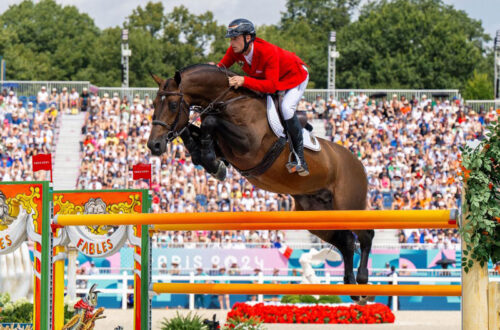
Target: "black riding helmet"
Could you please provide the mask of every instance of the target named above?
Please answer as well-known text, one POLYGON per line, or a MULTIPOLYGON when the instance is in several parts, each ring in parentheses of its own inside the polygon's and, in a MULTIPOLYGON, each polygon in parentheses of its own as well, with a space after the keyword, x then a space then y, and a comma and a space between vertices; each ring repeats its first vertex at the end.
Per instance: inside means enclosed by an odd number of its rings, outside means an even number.
POLYGON ((230 38, 235 37, 241 35, 245 36, 246 35, 251 35, 251 41, 247 42, 246 38, 244 38, 244 45, 243 54, 248 48, 249 44, 255 40, 256 34, 255 28, 253 23, 246 19, 240 18, 236 19, 229 23, 225 37, 230 38))

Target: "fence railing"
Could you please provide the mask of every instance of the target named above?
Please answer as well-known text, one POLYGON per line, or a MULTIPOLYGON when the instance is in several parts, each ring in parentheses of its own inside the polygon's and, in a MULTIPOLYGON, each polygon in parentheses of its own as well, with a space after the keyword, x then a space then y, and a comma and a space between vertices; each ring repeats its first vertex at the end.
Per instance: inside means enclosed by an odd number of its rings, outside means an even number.
MULTIPOLYGON (((173 281, 186 281, 186 283, 195 283, 219 281, 226 283, 233 281, 245 281, 262 284, 277 281, 281 283, 299 283, 303 280, 301 276, 280 276, 264 275, 260 273, 257 275, 226 275, 222 276, 216 275, 196 275, 193 271, 186 275, 172 275, 168 274, 162 275, 152 275, 152 282, 158 282, 169 283, 173 281)), ((76 275, 76 281, 96 281, 100 280, 113 281, 117 282, 116 289, 99 288, 100 292, 108 294, 114 294, 121 297, 122 310, 127 308, 127 296, 133 293, 133 288, 128 288, 128 282, 133 280, 133 274, 125 272, 120 274, 98 275, 76 275)), ((393 282, 393 284, 410 282, 422 284, 423 283, 460 283, 462 278, 458 275, 456 276, 444 275, 435 277, 415 276, 398 276, 396 273, 391 276, 374 276, 370 277, 370 283, 382 283, 393 282)), ((318 278, 321 284, 326 284, 343 283, 343 276, 339 275, 331 276, 329 272, 325 272, 324 276, 318 278)), ((194 299, 194 294, 189 294, 189 309, 193 310, 195 308, 194 299)), ((89 289, 81 287, 76 290, 77 294, 86 294, 89 289)), ((490 276, 490 281, 495 282, 500 282, 500 277, 494 277, 490 276)), ((258 295, 257 301, 263 302, 263 295, 258 295)), ((425 271, 423 270, 414 270, 417 271, 425 271)))
POLYGON ((399 99, 403 96, 410 101, 414 95, 419 100, 421 100, 422 96, 426 95, 428 99, 441 98, 449 99, 450 100, 454 98, 461 99, 461 96, 458 89, 447 89, 443 90, 431 89, 356 89, 337 89, 333 90, 323 89, 307 89, 304 94, 305 97, 308 102, 313 102, 318 94, 324 99, 327 100, 331 94, 333 95, 335 100, 347 100, 351 95, 355 96, 359 96, 362 94, 369 97, 375 96, 378 98, 384 97, 389 100, 390 100, 395 93, 399 99))
POLYGON ((6 89, 11 91, 11 89, 15 92, 17 96, 24 96, 28 97, 32 96, 36 97, 40 91, 42 87, 46 87, 48 93, 50 94, 53 88, 56 88, 59 94, 65 86, 68 90, 69 94, 74 87, 78 93, 82 92, 83 88, 89 88, 90 83, 86 81, 2 81, 0 84, 0 90, 6 89))
MULTIPOLYGON (((87 81, 0 81, 0 89, 11 89, 15 91, 18 96, 36 96, 42 86, 45 86, 49 92, 55 87, 59 93, 63 87, 67 87, 69 91, 74 87, 80 94, 85 86, 92 92, 96 92, 102 97, 107 92, 111 98, 115 92, 122 98, 126 95, 130 100, 137 94, 142 100, 147 94, 152 98, 158 89, 154 87, 101 87, 94 85, 87 81)), ((358 96, 363 94, 369 97, 375 95, 379 97, 385 96, 387 99, 391 99, 394 93, 399 97, 404 96, 409 100, 414 96, 420 99, 425 94, 429 99, 444 97, 450 99, 455 98, 462 99, 458 89, 446 89, 442 90, 434 89, 337 89, 333 90, 323 89, 307 89, 304 94, 305 98, 309 101, 313 101, 319 94, 323 99, 327 99, 332 93, 337 100, 348 99, 350 95, 358 96)))
POLYGON ((466 100, 465 103, 466 106, 475 111, 478 112, 481 110, 485 111, 489 111, 491 108, 495 109, 499 109, 500 107, 500 99, 496 99, 498 100, 466 100))

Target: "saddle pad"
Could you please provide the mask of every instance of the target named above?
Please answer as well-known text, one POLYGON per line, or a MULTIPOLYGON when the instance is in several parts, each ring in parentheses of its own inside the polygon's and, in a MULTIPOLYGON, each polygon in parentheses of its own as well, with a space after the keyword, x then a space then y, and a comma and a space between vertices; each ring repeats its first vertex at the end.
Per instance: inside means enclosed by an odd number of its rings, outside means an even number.
MULTIPOLYGON (((285 135, 283 125, 281 124, 277 110, 271 96, 267 95, 267 115, 269 124, 272 130, 277 137, 281 137, 286 138, 285 135)), ((315 151, 321 151, 321 146, 318 140, 312 133, 307 130, 303 128, 302 130, 303 136, 304 147, 310 150, 315 151)))

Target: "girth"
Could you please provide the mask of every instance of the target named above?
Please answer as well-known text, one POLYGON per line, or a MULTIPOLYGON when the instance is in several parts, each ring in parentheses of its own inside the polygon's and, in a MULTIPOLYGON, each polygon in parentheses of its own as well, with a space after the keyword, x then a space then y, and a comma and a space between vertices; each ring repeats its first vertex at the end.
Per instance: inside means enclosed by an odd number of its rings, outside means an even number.
POLYGON ((270 148, 265 155, 263 159, 258 165, 253 168, 246 170, 242 170, 233 165, 233 167, 241 173, 244 177, 248 178, 255 177, 261 175, 267 171, 274 163, 284 149, 286 142, 285 138, 280 137, 270 148))

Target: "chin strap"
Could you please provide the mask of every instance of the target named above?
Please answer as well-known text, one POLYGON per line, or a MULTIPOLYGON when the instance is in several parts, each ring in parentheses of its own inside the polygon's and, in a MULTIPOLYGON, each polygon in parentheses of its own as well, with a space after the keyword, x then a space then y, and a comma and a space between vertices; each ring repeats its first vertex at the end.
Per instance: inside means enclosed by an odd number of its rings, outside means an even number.
POLYGON ((246 37, 246 35, 243 35, 244 39, 244 47, 241 53, 242 53, 242 54, 246 52, 251 42, 252 43, 255 39, 255 37, 253 36, 251 36, 251 40, 247 42, 246 37))

